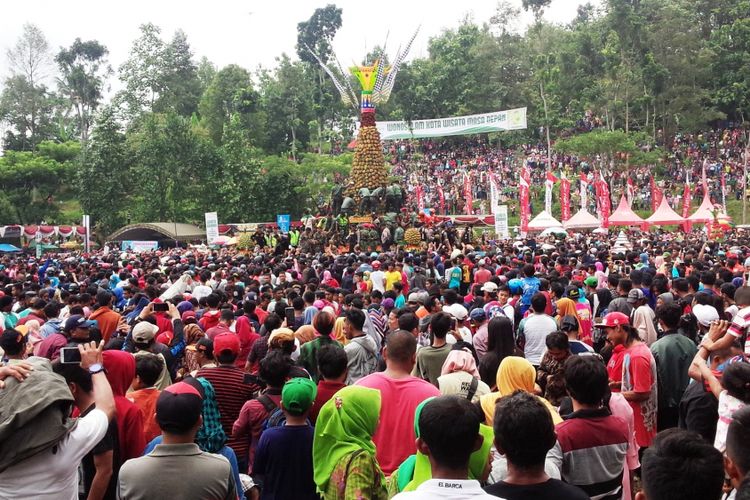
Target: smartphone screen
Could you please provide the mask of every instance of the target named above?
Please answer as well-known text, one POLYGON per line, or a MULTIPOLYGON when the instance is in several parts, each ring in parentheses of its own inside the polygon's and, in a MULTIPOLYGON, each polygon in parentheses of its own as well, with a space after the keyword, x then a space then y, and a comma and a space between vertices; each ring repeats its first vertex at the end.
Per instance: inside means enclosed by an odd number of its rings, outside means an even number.
POLYGON ((153 307, 154 312, 166 312, 170 309, 167 303, 155 303, 154 302, 153 307))
POLYGON ((66 364, 79 364, 81 361, 81 355, 79 350, 77 346, 71 347, 64 347, 60 349, 60 359, 61 363, 66 364))
POLYGON ((292 307, 289 307, 285 308, 285 316, 288 328, 293 328, 295 320, 294 308, 292 307))

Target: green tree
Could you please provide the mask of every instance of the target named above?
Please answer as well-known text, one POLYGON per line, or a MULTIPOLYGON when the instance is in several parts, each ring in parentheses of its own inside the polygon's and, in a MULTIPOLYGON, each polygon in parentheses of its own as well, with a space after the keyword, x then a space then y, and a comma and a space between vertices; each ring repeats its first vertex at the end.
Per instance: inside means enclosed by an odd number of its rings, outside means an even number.
POLYGON ((76 116, 80 140, 83 144, 88 140, 90 128, 94 119, 94 113, 100 105, 105 83, 112 71, 106 60, 108 52, 107 48, 96 40, 82 41, 78 37, 69 48, 62 48, 55 58, 60 70, 60 76, 58 82, 59 91, 73 109, 76 116))
POLYGON ((249 115, 257 110, 258 95, 253 88, 250 74, 247 70, 236 65, 229 65, 216 73, 203 95, 199 105, 202 125, 206 128, 209 136, 217 146, 222 144, 225 127, 229 124, 234 115, 241 115, 245 118, 243 122, 249 138, 252 137, 258 140, 261 132, 257 123, 253 121, 249 115))
POLYGON ((730 4, 723 12, 717 27, 711 33, 711 47, 717 56, 712 59, 713 74, 716 76, 713 82, 713 89, 716 101, 728 115, 734 116, 744 122, 750 117, 750 57, 750 0, 739 0, 730 4))
POLYGON ((165 48, 164 43, 160 37, 162 30, 151 22, 140 26, 141 36, 134 41, 128 59, 119 67, 119 77, 125 87, 117 96, 118 101, 122 103, 126 116, 132 119, 138 116, 144 111, 153 111, 156 102, 164 89, 163 74, 163 65, 165 48))
POLYGON ((164 112, 171 110, 180 115, 188 117, 197 111, 201 93, 201 82, 198 75, 197 67, 193 61, 193 55, 185 34, 182 30, 176 30, 171 42, 164 47, 163 58, 161 65, 161 81, 162 91, 155 105, 155 111, 164 112))

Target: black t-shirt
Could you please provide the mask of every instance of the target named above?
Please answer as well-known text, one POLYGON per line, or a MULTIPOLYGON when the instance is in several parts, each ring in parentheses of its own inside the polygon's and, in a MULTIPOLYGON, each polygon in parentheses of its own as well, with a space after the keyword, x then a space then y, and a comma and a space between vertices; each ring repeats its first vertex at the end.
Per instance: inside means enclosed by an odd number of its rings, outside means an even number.
POLYGON ((559 480, 550 478, 547 482, 530 485, 515 485, 506 483, 502 481, 486 487, 485 491, 489 494, 500 497, 506 500, 525 500, 529 499, 540 500, 589 500, 589 496, 580 489, 576 487, 559 480))
POLYGON ((679 428, 699 433, 706 441, 713 443, 716 434, 718 407, 718 400, 711 391, 705 388, 703 382, 691 382, 684 392, 681 400, 679 404, 679 428))
MULTIPOLYGON (((94 463, 94 456, 110 451, 113 453, 112 474, 107 489, 103 498, 106 500, 115 500, 117 487, 119 469, 121 465, 119 454, 119 446, 116 420, 114 417, 110 422, 106 433, 99 443, 87 454, 83 458, 81 463, 83 471, 84 495, 80 498, 86 498, 90 490, 96 471, 94 463)), ((89 413, 96 406, 92 405, 80 415, 82 417, 89 413)))

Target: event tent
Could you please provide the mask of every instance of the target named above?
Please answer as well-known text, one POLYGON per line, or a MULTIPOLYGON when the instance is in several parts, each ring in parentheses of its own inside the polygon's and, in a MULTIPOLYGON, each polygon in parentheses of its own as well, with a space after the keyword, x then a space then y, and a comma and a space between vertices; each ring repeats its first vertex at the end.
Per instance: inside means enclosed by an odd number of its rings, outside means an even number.
POLYGON ((22 250, 21 249, 11 244, 4 243, 0 243, 0 253, 10 253, 19 252, 22 250))
POLYGON ((631 208, 624 194, 623 195, 616 210, 609 217, 608 221, 610 226, 640 226, 644 224, 644 219, 637 215, 631 208))
POLYGON ((528 231, 542 231, 549 228, 556 227, 562 227, 562 224, 550 214, 546 211, 542 211, 528 223, 528 231))
MULTIPOLYGON (((715 221, 713 212, 715 205, 711 203, 709 195, 706 193, 700 206, 688 219, 692 223, 706 223, 715 221)), ((728 219, 726 213, 722 212, 717 215, 728 219)))
POLYGON ((670 207, 666 196, 663 196, 661 201, 657 209, 646 221, 649 225, 670 225, 681 224, 685 222, 684 218, 678 214, 670 207))
POLYGON ((572 218, 562 223, 565 229, 594 229, 600 227, 601 225, 600 221, 594 216, 588 212, 585 208, 581 208, 572 218))

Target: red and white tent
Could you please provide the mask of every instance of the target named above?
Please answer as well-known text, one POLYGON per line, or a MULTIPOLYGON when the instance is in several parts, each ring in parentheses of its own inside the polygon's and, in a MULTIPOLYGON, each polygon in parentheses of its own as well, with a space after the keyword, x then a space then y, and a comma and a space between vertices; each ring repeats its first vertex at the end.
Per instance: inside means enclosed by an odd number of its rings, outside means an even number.
MULTIPOLYGON (((709 195, 706 193, 700 206, 688 219, 692 223, 708 223, 714 221, 714 217, 713 210, 715 210, 715 205, 711 203, 709 195)), ((726 213, 723 211, 718 214, 721 217, 727 218, 726 213)))
POLYGON ((659 206, 655 212, 650 217, 646 219, 646 222, 651 225, 668 225, 683 224, 686 220, 678 214, 670 207, 666 196, 663 196, 659 206))
POLYGON ((610 226, 643 226, 645 221, 632 210, 624 194, 623 195, 616 210, 610 216, 608 220, 610 226))
POLYGON ((580 229, 593 229, 601 227, 601 222, 584 208, 582 208, 572 217, 563 223, 563 227, 567 230, 580 229))

